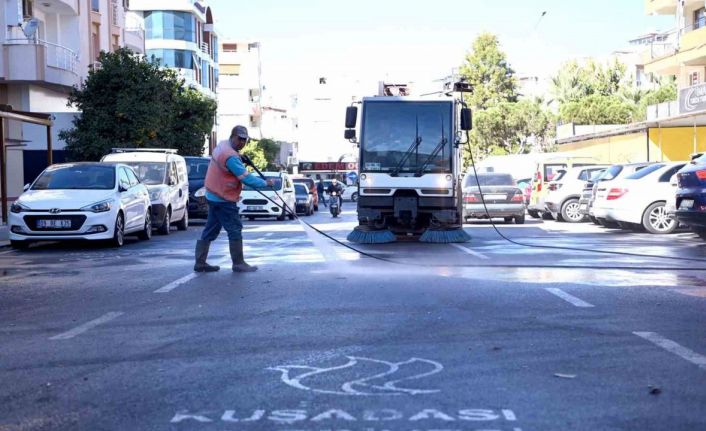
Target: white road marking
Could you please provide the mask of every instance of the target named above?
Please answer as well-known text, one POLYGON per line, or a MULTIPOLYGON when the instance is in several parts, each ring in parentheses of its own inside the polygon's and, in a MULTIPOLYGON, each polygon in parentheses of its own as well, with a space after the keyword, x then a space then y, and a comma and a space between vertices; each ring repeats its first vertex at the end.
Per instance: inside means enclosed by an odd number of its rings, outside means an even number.
POLYGON ((468 254, 472 255, 481 259, 485 260, 489 259, 488 257, 483 254, 463 246, 459 244, 451 244, 451 247, 452 246, 459 249, 468 254))
POLYGON ((273 235, 273 233, 271 232, 269 232, 265 234, 265 237, 269 237, 273 235))
POLYGON ((105 323, 114 319, 124 314, 123 312, 110 312, 98 318, 83 324, 66 332, 60 334, 49 338, 51 340, 63 340, 70 339, 76 336, 86 332, 91 329, 101 324, 105 323))
POLYGON ((503 415, 507 421, 515 421, 517 420, 516 416, 512 410, 507 409, 503 409, 502 412, 503 415))
MULTIPOLYGON (((206 273, 198 273, 194 272, 187 275, 155 290, 154 293, 168 293, 172 291, 178 287, 196 278, 205 274, 206 273)), ((232 260, 227 256, 215 262, 215 265, 222 266, 226 264, 232 260)))
POLYGON ((11 249, 9 250, 0 252, 0 255, 8 254, 11 253, 12 253, 16 250, 11 249))
POLYGON ((653 332, 632 332, 636 335, 655 344, 656 345, 706 370, 706 356, 702 355, 682 346, 675 342, 653 332))
POLYGON ((586 308, 590 308, 595 306, 567 293, 560 289, 556 288, 544 288, 549 292, 566 301, 577 307, 586 308))

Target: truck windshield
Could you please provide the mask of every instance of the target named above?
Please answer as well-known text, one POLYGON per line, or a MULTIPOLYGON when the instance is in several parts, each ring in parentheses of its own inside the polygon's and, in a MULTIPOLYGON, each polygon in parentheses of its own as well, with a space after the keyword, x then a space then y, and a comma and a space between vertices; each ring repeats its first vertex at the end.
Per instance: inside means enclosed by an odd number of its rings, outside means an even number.
POLYGON ((424 173, 450 173, 452 168, 454 137, 452 132, 453 104, 449 102, 425 102, 383 101, 379 102, 368 102, 364 108, 361 145, 362 149, 361 171, 370 172, 392 172, 398 170, 402 173, 410 173, 415 172, 429 161, 424 168, 424 173), (434 156, 430 158, 436 147, 441 145, 442 137, 445 142, 434 156), (416 139, 421 139, 417 150, 414 145, 416 139))

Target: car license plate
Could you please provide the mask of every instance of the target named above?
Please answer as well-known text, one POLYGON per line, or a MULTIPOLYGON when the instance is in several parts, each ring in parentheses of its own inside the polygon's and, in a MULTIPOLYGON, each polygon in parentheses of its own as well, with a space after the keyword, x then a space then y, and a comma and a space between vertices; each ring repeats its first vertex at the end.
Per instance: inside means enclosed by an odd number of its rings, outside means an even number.
POLYGON ((247 210, 250 211, 262 211, 263 209, 263 207, 261 206, 247 206, 247 210))
POLYGON ((506 195, 504 194, 488 194, 484 196, 488 200, 504 200, 506 199, 506 195))
POLYGON ((692 199, 684 199, 681 201, 680 208, 681 209, 690 209, 692 208, 694 204, 694 200, 692 199))
POLYGON ((46 229, 64 229, 71 228, 71 220, 47 220, 41 219, 37 221, 37 228, 46 229))

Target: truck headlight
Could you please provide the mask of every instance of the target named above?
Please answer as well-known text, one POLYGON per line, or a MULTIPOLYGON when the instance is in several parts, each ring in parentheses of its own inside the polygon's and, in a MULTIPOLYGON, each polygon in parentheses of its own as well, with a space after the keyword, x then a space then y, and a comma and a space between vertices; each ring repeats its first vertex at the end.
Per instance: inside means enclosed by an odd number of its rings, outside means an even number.
POLYGON ((206 188, 204 187, 199 188, 194 194, 194 197, 199 198, 204 197, 206 192, 206 188))
POLYGON ((115 200, 109 199, 92 204, 81 208, 81 211, 87 211, 96 213, 100 213, 110 211, 115 200))
POLYGON ((10 210, 13 213, 21 213, 21 212, 29 210, 30 209, 26 206, 16 201, 11 205, 10 210))

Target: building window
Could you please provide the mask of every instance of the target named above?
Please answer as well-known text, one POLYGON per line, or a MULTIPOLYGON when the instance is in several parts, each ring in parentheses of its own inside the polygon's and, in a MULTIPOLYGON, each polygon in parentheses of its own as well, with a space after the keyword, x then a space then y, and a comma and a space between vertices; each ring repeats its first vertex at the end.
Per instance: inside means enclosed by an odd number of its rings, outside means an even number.
POLYGON ((201 65, 202 70, 201 75, 201 86, 206 89, 210 88, 210 76, 209 65, 208 61, 202 60, 201 65))
POLYGON ((700 82, 700 76, 699 72, 692 72, 689 77, 689 85, 692 86, 698 85, 700 82))
POLYGON ((238 45, 234 43, 224 43, 223 46, 223 52, 234 53, 238 52, 238 45))
POLYGON ((195 17, 191 14, 187 12, 169 11, 148 11, 144 13, 146 39, 157 39, 180 40, 190 42, 197 42, 197 23, 195 17))
POLYGON ((694 11, 693 15, 694 17, 694 29, 697 29, 701 28, 706 27, 706 8, 702 7, 694 11))
POLYGON ((192 52, 187 50, 161 49, 151 49, 146 52, 148 58, 154 57, 159 60, 160 64, 166 67, 186 69, 194 69, 194 64, 192 52))
POLYGON ((22 3, 22 8, 23 18, 26 19, 33 17, 33 1, 31 0, 23 0, 22 3))
POLYGON ((100 0, 91 0, 91 10, 94 12, 100 12, 100 0))

